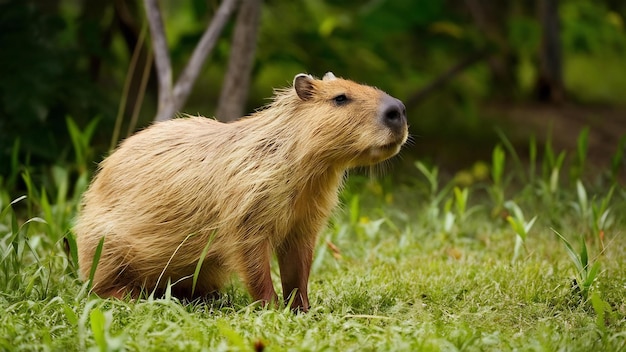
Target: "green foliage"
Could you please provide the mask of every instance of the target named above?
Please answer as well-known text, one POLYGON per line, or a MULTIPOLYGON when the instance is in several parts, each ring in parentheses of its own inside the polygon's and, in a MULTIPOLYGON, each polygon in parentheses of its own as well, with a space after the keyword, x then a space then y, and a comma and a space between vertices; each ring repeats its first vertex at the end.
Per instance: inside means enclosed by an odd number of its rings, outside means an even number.
POLYGON ((67 126, 75 154, 75 161, 78 167, 80 174, 85 174, 90 170, 90 166, 93 160, 93 150, 91 146, 91 141, 99 120, 98 118, 92 119, 83 132, 81 131, 72 118, 68 117, 66 119, 67 126))
MULTIPOLYGON (((542 27, 534 4, 502 2, 487 8, 470 8, 463 2, 451 4, 441 1, 311 1, 297 2, 281 0, 264 3, 248 111, 265 104, 273 88, 285 86, 294 74, 305 71, 318 75, 331 70, 339 75, 376 85, 407 102, 412 128, 431 142, 444 138, 452 150, 452 143, 473 144, 473 158, 487 154, 494 138, 489 129, 493 121, 485 121, 486 111, 481 107, 497 98, 509 102, 532 101, 539 76, 542 27), (489 54, 463 70, 425 99, 413 101, 418 92, 467 58, 482 52, 489 54), (489 62, 499 60, 500 70, 489 62)), ((147 27, 141 4, 133 1, 116 8, 114 3, 61 0, 53 2, 8 0, 0 4, 0 76, 4 77, 0 86, 0 165, 11 165, 0 172, 14 192, 18 163, 36 169, 68 160, 71 149, 80 153, 75 136, 67 133, 65 116, 73 116, 75 126, 89 126, 93 149, 84 155, 87 159, 106 154, 110 147, 117 107, 121 105, 116 133, 123 127, 134 128, 129 116, 140 110, 137 128, 146 127, 155 111, 157 92, 154 85, 148 85, 144 107, 135 109, 134 102, 139 102, 139 70, 128 72, 129 61, 137 43, 145 40, 140 30, 147 27), (96 130, 90 122, 93 116, 101 116, 96 130), (122 89, 127 79, 128 90, 122 89)), ((626 39, 622 9, 612 1, 593 2, 573 0, 559 3, 563 43, 564 73, 567 95, 576 101, 623 103, 626 39)), ((161 3, 174 72, 180 71, 209 21, 216 6, 197 0, 161 3)), ((228 62, 232 36, 230 27, 219 43, 197 85, 197 90, 182 110, 212 116, 219 95, 220 81, 228 62)), ((90 171, 95 166, 86 159, 90 171)))
POLYGON ((580 253, 577 254, 568 240, 554 229, 553 231, 563 243, 565 246, 572 263, 576 270, 576 277, 573 286, 574 290, 581 295, 582 299, 585 300, 588 298, 589 292, 600 270, 600 262, 597 261, 590 265, 588 258, 588 252, 584 237, 581 237, 581 248, 580 253))
MULTIPOLYGON (((6 165, 17 157, 29 158, 38 163, 50 164, 63 157, 63 153, 69 148, 69 139, 64 122, 65 116, 70 114, 81 118, 80 123, 86 123, 90 117, 96 114, 108 115, 113 101, 103 85, 93 80, 86 62, 91 59, 94 63, 100 59, 84 51, 85 47, 100 42, 101 38, 79 38, 79 32, 72 32, 71 22, 76 18, 66 18, 61 11, 45 11, 39 2, 27 2, 11 0, 0 3, 0 45, 3 49, 0 53, 0 74, 3 78, 0 83, 0 164, 6 165)), ((9 170, 1 169, 0 174, 5 175, 9 170)), ((92 19, 85 19, 86 24, 92 19)))
MULTIPOLYGON (((419 163, 415 173, 415 184, 407 188, 385 189, 385 180, 353 179, 347 188, 345 212, 337 215, 329 229, 325 231, 315 254, 310 289, 313 308, 307 315, 252 306, 243 286, 236 282, 216 301, 182 303, 171 297, 171 290, 162 299, 154 296, 132 301, 99 298, 88 295, 88 286, 73 279, 71 261, 47 234, 64 227, 33 220, 42 209, 29 198, 17 199, 0 214, 2 266, 0 270, 0 284, 9 288, 0 295, 0 308, 9 314, 0 315, 0 346, 6 349, 135 350, 158 349, 251 349, 260 346, 278 350, 289 348, 317 350, 323 349, 432 350, 451 348, 511 350, 529 348, 553 350, 573 348, 615 350, 624 344, 625 313, 620 310, 624 278, 623 237, 612 235, 624 228, 624 221, 617 219, 605 227, 610 240, 601 257, 591 261, 584 241, 578 253, 563 237, 550 237, 546 219, 551 211, 559 212, 562 230, 588 226, 574 206, 548 210, 535 193, 506 188, 516 201, 505 200, 504 208, 510 212, 509 223, 494 221, 490 213, 491 200, 480 197, 481 185, 462 187, 441 181, 437 168, 419 163), (521 238, 526 255, 515 254, 515 270, 511 270, 511 250, 521 238), (30 216, 22 220, 13 207, 31 201, 30 216), (576 286, 569 290, 569 271, 558 268, 570 264, 575 271, 576 286), (445 225, 449 215, 453 217, 452 226, 445 225), (600 274, 600 258, 606 274, 600 274), (535 214, 529 222, 524 213, 535 214), (517 238, 509 235, 512 228, 517 238)), ((598 197, 588 189, 583 197, 580 188, 564 186, 557 189, 558 198, 601 208, 622 210, 624 198, 606 195, 598 197)), ((69 197, 60 201, 73 210, 78 199, 69 197)), ((58 197, 54 197, 49 207, 55 208, 58 197)), ((51 221, 66 221, 53 216, 51 221)), ((512 178, 505 172, 501 179, 512 178)))
POLYGON ((512 261, 515 262, 519 256, 520 249, 522 245, 525 245, 528 233, 534 224, 537 219, 537 216, 534 216, 531 220, 527 221, 525 219, 522 211, 516 203, 512 201, 507 201, 504 206, 513 214, 506 217, 507 222, 510 224, 517 237, 516 238, 513 257, 512 261))

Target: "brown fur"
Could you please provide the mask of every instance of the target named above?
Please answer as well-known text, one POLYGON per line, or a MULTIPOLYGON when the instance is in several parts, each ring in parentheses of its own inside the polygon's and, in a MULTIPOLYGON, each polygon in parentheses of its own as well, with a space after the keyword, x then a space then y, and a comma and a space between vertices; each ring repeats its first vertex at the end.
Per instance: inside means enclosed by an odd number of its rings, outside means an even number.
POLYGON ((104 244, 93 282, 93 291, 104 297, 138 296, 141 291, 163 290, 169 281, 173 283, 173 292, 180 297, 191 297, 192 277, 207 242, 212 239, 197 280, 194 296, 203 296, 219 290, 234 272, 240 275, 254 299, 269 302, 277 299, 270 275, 270 260, 273 253, 277 254, 285 301, 295 289, 294 307, 306 311, 308 307, 307 284, 316 238, 336 204, 346 168, 373 164, 395 155, 407 138, 406 120, 403 110, 401 126, 394 131, 381 122, 381 107, 384 102, 398 101, 377 89, 334 77, 329 72, 322 81, 302 74, 295 77, 294 88, 278 90, 271 104, 247 118, 227 124, 203 117, 192 117, 157 123, 127 139, 103 162, 83 199, 83 206, 75 227, 82 276, 88 278, 98 241, 104 236, 104 244), (333 99, 342 93, 349 97, 349 103, 340 105, 333 99))

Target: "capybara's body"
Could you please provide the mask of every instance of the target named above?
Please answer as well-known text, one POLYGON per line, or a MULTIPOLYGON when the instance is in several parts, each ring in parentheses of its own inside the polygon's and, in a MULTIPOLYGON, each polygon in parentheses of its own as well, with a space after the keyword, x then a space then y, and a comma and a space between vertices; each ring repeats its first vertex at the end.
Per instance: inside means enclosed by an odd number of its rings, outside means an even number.
POLYGON ((181 118, 155 124, 127 139, 103 162, 84 197, 82 208, 75 227, 82 277, 88 278, 99 241, 105 238, 93 280, 93 290, 102 297, 137 297, 140 292, 162 291, 170 282, 174 294, 183 298, 202 296, 218 291, 234 272, 240 276, 254 299, 269 302, 277 299, 270 275, 270 260, 273 253, 277 255, 285 300, 294 292, 293 308, 308 310, 307 284, 313 251, 317 236, 335 206, 346 168, 374 164, 395 155, 407 138, 406 116, 402 102, 377 89, 334 77, 330 72, 321 80, 300 73, 294 80, 294 87, 278 91, 271 104, 249 117, 227 124, 200 117, 181 118), (194 288, 193 277, 200 261, 201 265, 194 288))

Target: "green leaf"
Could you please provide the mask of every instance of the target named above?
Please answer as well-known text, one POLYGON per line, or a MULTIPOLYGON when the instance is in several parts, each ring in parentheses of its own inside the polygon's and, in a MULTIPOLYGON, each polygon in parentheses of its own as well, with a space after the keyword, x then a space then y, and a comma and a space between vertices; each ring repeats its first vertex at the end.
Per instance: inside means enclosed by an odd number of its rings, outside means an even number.
POLYGON ((426 166, 426 165, 418 161, 415 164, 418 169, 426 178, 429 184, 430 188, 430 197, 434 198, 438 190, 438 168, 434 167, 430 171, 426 166))
POLYGON ((90 324, 94 339, 101 352, 102 351, 106 351, 106 345, 105 330, 106 320, 103 312, 98 308, 94 308, 90 313, 90 324))
POLYGON ((551 193, 555 193, 556 192, 558 188, 559 174, 559 168, 555 168, 557 167, 553 168, 550 177, 549 189, 551 193))
POLYGON ((612 310, 610 305, 600 297, 599 293, 593 292, 590 298, 594 311, 596 314, 596 325, 601 332, 606 332, 606 317, 607 313, 611 314, 612 310))
MULTIPOLYGON (((231 328, 223 321, 218 321, 216 325, 217 325, 220 334, 227 338, 228 341, 238 350, 246 351, 250 349, 250 345, 246 343, 244 337, 231 328)), ((229 349, 234 350, 233 347, 229 349)))
POLYGON ((528 233, 534 224, 537 218, 537 216, 534 216, 529 222, 525 224, 524 229, 525 233, 528 234, 528 233))
POLYGON ((468 190, 467 188, 461 189, 457 187, 454 188, 455 201, 457 212, 460 217, 463 217, 467 208, 468 190))
POLYGON ((578 199, 580 206, 581 214, 584 218, 588 212, 588 202, 587 193, 584 186, 580 180, 577 180, 576 184, 578 199))
POLYGON ((583 267, 585 271, 589 268, 587 268, 588 264, 588 254, 586 244, 584 237, 585 236, 581 236, 581 247, 580 260, 583 267))
POLYGON ((76 314, 68 304, 63 304, 63 309, 67 319, 68 319, 68 321, 71 325, 76 326, 78 323, 78 318, 76 314))
POLYGON ((6 215, 8 212, 13 210, 13 205, 27 198, 27 196, 26 195, 22 195, 11 202, 9 205, 4 208, 0 214, 0 219, 3 219, 6 215))
POLYGON ((65 239, 69 249, 70 260, 76 269, 78 266, 78 256, 77 252, 78 252, 76 240, 76 238, 73 233, 69 232, 65 234, 65 239))
POLYGON ((561 240, 564 244, 566 248, 566 251, 570 257, 577 270, 579 275, 583 275, 585 269, 576 253, 567 239, 554 229, 551 229, 561 240))
POLYGON ((498 186, 501 185, 505 164, 505 152, 499 144, 494 148, 492 155, 492 176, 494 184, 498 186))
POLYGON ((191 296, 193 296, 196 288, 197 281, 202 264, 208 252, 210 245, 215 237, 216 231, 212 231, 214 232, 210 235, 206 245, 204 247, 199 260, 196 266, 193 277, 192 282, 192 289, 191 296))
POLYGON ((521 182, 526 183, 526 176, 524 171, 525 167, 520 158, 513 145, 501 129, 497 128, 496 131, 500 140, 504 145, 507 151, 511 157, 517 170, 517 174, 520 178, 521 182))
POLYGON ((587 275, 583 284, 587 287, 591 287, 597 276, 601 267, 601 263, 596 261, 591 267, 588 271, 587 275))
POLYGON ((102 252, 102 251, 105 238, 104 235, 99 241, 98 245, 95 252, 94 257, 92 261, 92 264, 89 277, 89 281, 88 290, 92 290, 91 289, 93 285, 93 280, 102 252))

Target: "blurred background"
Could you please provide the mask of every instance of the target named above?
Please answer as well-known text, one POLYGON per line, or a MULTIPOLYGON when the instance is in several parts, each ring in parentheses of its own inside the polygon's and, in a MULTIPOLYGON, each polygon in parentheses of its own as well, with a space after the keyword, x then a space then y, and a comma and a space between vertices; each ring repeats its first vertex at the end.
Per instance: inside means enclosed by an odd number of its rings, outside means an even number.
MULTIPOLYGON (((249 0, 240 3, 229 17, 180 111, 225 119, 218 111, 242 111, 244 115, 267 103, 273 88, 288 86, 296 73, 307 72, 320 77, 326 72, 378 87, 406 102, 414 143, 406 147, 392 172, 401 176, 404 164, 411 165, 417 159, 442 167, 443 173, 452 176, 490 159, 493 148, 504 137, 519 149, 520 158, 526 157, 529 138, 535 138, 540 148, 548 142, 556 150, 576 148, 576 140, 585 127, 589 130, 589 162, 599 168, 606 167, 624 145, 623 135, 626 129, 626 2, 619 0, 452 1, 434 0, 350 0, 336 1, 249 0), (248 79, 233 79, 229 67, 241 52, 250 56, 248 79), (240 101, 228 101, 234 90, 240 101), (238 29, 247 41, 236 40, 238 29), (237 83, 226 89, 225 82, 237 83)), ((6 186, 20 188, 17 169, 28 168, 36 178, 52 165, 94 167, 120 139, 152 123, 158 108, 158 78, 143 1, 33 0, 0 0, 0 174, 6 186)), ((222 2, 215 0, 162 0, 158 2, 166 33, 174 81, 178 79, 193 51, 222 2)))

